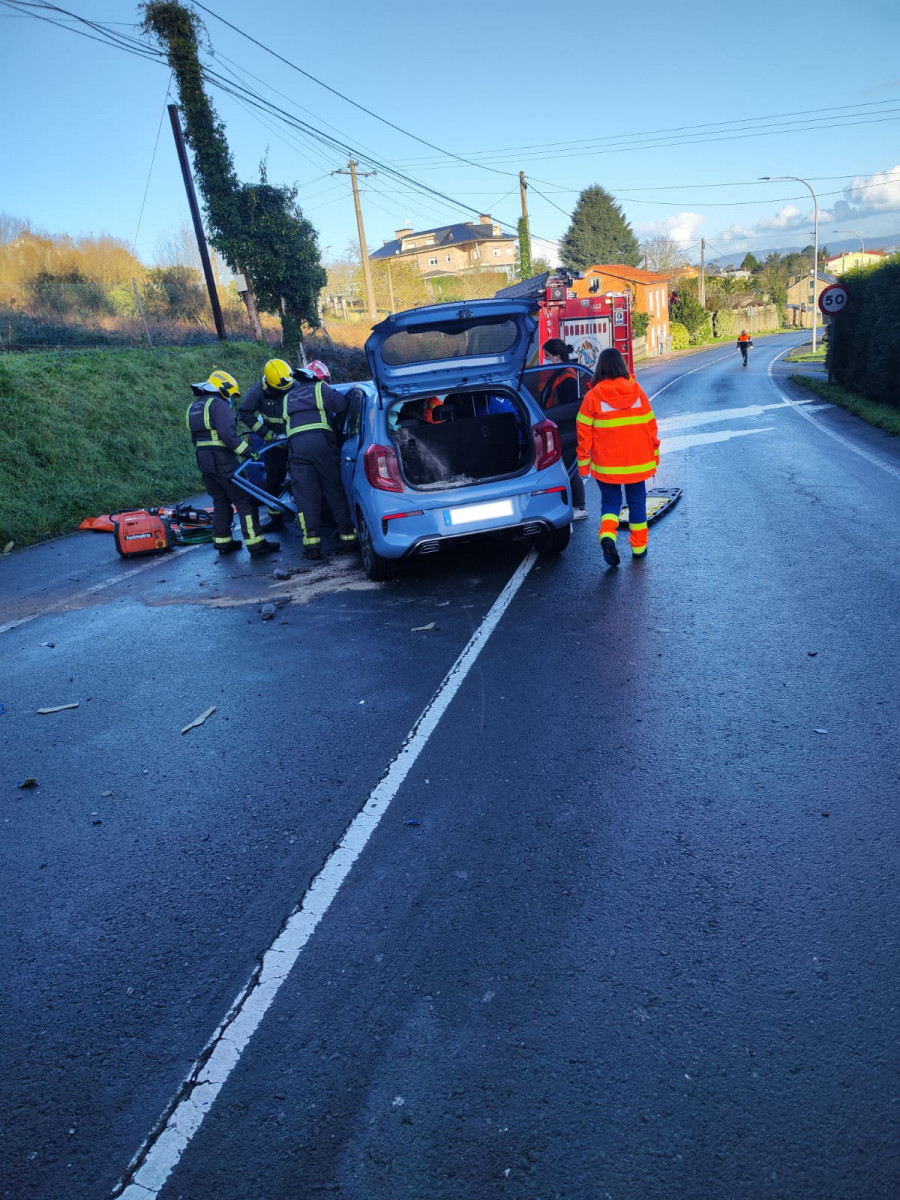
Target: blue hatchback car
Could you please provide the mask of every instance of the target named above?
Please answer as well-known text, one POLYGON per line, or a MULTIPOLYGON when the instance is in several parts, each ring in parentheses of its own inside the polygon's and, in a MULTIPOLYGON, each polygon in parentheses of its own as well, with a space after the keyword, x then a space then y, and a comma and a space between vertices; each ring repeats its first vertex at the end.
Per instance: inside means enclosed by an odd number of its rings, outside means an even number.
MULTIPOLYGON (((375 581, 389 577, 399 559, 437 552, 452 541, 498 534, 531 540, 541 552, 561 553, 568 544, 573 513, 559 431, 521 381, 536 325, 527 302, 498 299, 429 306, 393 315, 375 326, 365 346, 373 382, 337 386, 352 396, 341 434, 340 464, 343 485, 356 524, 367 575, 375 581)), ((255 498, 273 503, 261 486, 260 466, 246 462, 234 476, 255 498)), ((279 500, 280 508, 296 511, 287 491, 279 500)))

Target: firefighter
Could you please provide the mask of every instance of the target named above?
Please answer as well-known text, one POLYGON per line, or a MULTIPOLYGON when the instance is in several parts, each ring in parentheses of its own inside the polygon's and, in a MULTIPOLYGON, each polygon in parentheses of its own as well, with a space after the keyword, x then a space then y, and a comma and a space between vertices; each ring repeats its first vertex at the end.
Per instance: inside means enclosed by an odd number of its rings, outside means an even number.
MULTIPOLYGON (((562 366, 566 369, 553 372, 541 396, 540 403, 544 410, 574 403, 578 401, 578 386, 577 373, 570 361, 572 347, 559 338, 546 340, 542 347, 545 365, 562 366)), ((563 459, 570 479, 574 512, 572 520, 579 521, 588 518, 584 485, 577 466, 577 439, 574 417, 558 419, 556 415, 550 414, 560 428, 563 445, 563 459)))
MULTIPOLYGON (((294 382, 290 365, 284 359, 270 359, 265 365, 262 379, 251 387, 239 406, 238 417, 251 432, 258 435, 267 443, 283 438, 285 426, 283 411, 284 396, 294 382)), ((266 470, 265 489, 273 498, 281 495, 287 471, 287 446, 283 442, 268 449, 264 456, 266 470)), ((280 529, 284 523, 283 511, 270 505, 267 530, 280 529)))
POLYGON ((195 398, 187 410, 186 421, 195 447, 198 466, 213 502, 213 541, 220 555, 226 555, 241 549, 241 542, 232 537, 233 506, 238 512, 246 546, 252 557, 262 557, 280 550, 280 543, 267 541, 258 529, 258 513, 248 494, 233 482, 233 476, 239 465, 239 456, 251 454, 249 444, 236 433, 236 421, 229 401, 240 394, 236 380, 225 371, 215 370, 206 381, 191 386, 195 398))
POLYGON ((646 514, 646 480, 656 473, 659 463, 659 439, 656 419, 645 392, 630 375, 623 356, 617 349, 609 348, 600 352, 593 378, 593 385, 583 401, 577 418, 578 438, 578 465, 582 476, 594 475, 600 487, 602 499, 602 514, 599 538, 604 559, 609 566, 618 566, 620 559, 616 546, 616 537, 620 516, 623 484, 629 511, 630 542, 634 561, 641 561, 647 554, 648 534, 646 514))
POLYGON ((742 356, 743 362, 743 367, 746 368, 748 364, 748 350, 753 344, 751 336, 745 328, 739 336, 737 343, 737 347, 742 356))
POLYGON ((319 360, 314 360, 306 367, 295 370, 295 383, 285 397, 283 409, 293 496, 297 507, 305 557, 316 560, 322 557, 320 532, 323 501, 327 503, 337 523, 340 550, 352 549, 357 544, 357 536, 341 483, 336 430, 348 407, 347 397, 330 386, 330 370, 319 360))

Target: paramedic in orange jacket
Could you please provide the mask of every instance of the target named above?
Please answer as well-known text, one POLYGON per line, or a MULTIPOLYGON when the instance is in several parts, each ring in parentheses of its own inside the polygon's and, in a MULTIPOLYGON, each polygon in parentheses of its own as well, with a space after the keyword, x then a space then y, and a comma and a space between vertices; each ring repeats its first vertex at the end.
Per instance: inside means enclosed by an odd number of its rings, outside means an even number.
POLYGON ((593 386, 584 399, 578 417, 578 466, 582 477, 593 476, 598 482, 602 497, 602 516, 599 537, 603 556, 608 566, 618 566, 620 559, 616 546, 623 485, 629 510, 630 541, 633 558, 638 562, 646 556, 648 542, 645 481, 656 473, 659 463, 659 439, 656 419, 645 392, 630 375, 623 356, 617 349, 604 349, 599 356, 593 378, 593 386))

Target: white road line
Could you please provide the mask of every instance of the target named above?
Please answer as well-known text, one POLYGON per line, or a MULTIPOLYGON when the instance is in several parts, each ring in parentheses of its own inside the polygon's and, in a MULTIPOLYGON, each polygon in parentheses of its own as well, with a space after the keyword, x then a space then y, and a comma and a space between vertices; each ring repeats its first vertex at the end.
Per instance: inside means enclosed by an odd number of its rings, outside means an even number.
POLYGON ((328 909, 486 643, 538 558, 534 549, 523 560, 417 720, 388 769, 321 868, 294 912, 261 958, 261 966, 238 995, 157 1124, 139 1150, 112 1194, 125 1200, 147 1200, 157 1197, 212 1105, 314 931, 328 909))
POLYGON ((862 458, 871 463, 895 478, 900 479, 900 469, 882 459, 830 428, 811 414, 804 404, 795 402, 783 392, 775 381, 773 371, 774 364, 781 356, 789 351, 792 347, 788 347, 773 358, 768 367, 768 375, 773 387, 784 402, 789 405, 808 421, 830 437, 844 446, 862 458))
POLYGON ((196 548, 196 546, 188 546, 180 548, 165 556, 158 556, 116 576, 100 582, 82 591, 71 594, 25 617, 0 625, 0 635, 49 613, 62 609, 73 602, 90 596, 115 585, 136 575, 173 559, 196 548))
POLYGON ((723 356, 702 364, 699 366, 678 376, 647 398, 651 401, 670 387, 684 378, 719 362, 724 361, 732 355, 723 356))

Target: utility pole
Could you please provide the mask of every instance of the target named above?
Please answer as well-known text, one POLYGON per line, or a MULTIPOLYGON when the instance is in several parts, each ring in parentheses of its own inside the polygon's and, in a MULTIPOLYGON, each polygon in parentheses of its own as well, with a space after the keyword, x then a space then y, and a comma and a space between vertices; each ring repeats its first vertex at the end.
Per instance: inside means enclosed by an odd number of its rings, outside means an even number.
POLYGON ((360 249, 366 294, 366 301, 370 316, 374 321, 377 316, 374 291, 368 254, 361 208, 358 184, 358 175, 364 177, 378 173, 376 172, 356 172, 357 164, 351 157, 348 163, 349 170, 334 170, 331 174, 350 175, 352 184, 357 221, 360 249))
POLYGON ((705 268, 705 239, 701 237, 701 259, 699 280, 698 295, 700 305, 704 308, 706 307, 706 291, 705 268))
POLYGON ((392 280, 392 271, 390 258, 387 261, 387 267, 389 287, 389 292, 391 312, 394 313, 396 310, 393 287, 392 280))
POLYGON ((203 227, 177 108, 175 104, 169 104, 168 110, 192 219, 217 334, 220 341, 226 341, 227 337, 222 312, 216 287, 208 248, 203 227))

